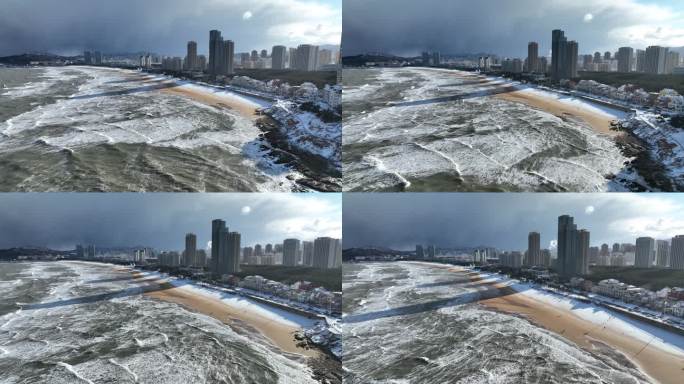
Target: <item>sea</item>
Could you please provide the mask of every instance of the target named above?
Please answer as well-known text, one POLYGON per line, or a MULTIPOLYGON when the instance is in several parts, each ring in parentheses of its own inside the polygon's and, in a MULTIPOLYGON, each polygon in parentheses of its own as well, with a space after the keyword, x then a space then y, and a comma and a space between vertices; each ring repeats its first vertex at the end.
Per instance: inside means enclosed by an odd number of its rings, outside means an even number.
POLYGON ((624 356, 608 347, 597 348, 590 353, 557 335, 535 325, 523 318, 491 310, 477 303, 483 287, 472 283, 467 275, 443 267, 422 263, 402 262, 347 264, 343 265, 343 332, 345 383, 591 383, 649 383, 648 379, 624 356))
POLYGON ((280 351, 249 326, 230 327, 210 317, 192 312, 176 304, 158 300, 142 295, 142 289, 129 272, 107 263, 65 262, 36 262, 0 263, 0 384, 17 383, 183 383, 315 383, 302 357, 280 351))
MULTIPOLYGON (((0 191, 150 191, 225 192, 290 191, 303 189, 292 180, 298 175, 292 166, 278 163, 253 120, 227 108, 207 105, 185 96, 163 91, 183 84, 182 80, 170 83, 160 76, 144 76, 138 72, 111 68, 67 66, 38 68, 0 68, 0 191)), ((250 99, 251 103, 264 103, 250 99)))
POLYGON ((484 83, 461 71, 410 67, 412 68, 345 69, 343 77, 343 157, 344 191, 422 192, 469 191, 567 191, 584 192, 625 190, 621 184, 614 181, 616 176, 625 178, 625 164, 628 160, 610 137, 597 133, 583 121, 567 117, 562 118, 522 104, 505 100, 494 95, 503 92, 505 80, 493 79, 484 83))

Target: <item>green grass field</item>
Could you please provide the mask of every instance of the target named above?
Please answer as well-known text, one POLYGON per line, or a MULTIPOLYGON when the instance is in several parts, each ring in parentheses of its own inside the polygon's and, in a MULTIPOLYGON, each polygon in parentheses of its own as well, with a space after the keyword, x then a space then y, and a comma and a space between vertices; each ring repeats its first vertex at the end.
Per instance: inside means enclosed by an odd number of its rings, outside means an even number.
POLYGON ((317 87, 321 88, 326 84, 336 84, 337 80, 337 71, 318 71, 312 72, 289 70, 257 69, 237 69, 235 74, 238 76, 247 76, 254 79, 262 81, 267 81, 275 79, 279 79, 289 83, 290 85, 295 86, 299 85, 305 82, 309 82, 314 83, 317 87))
POLYGON ((655 268, 612 267, 606 267, 596 266, 590 268, 590 273, 585 277, 594 282, 606 279, 614 278, 625 283, 641 287, 652 290, 658 290, 667 287, 684 287, 684 270, 661 269, 655 268))
POLYGON ((684 94, 684 75, 658 75, 639 73, 596 72, 588 72, 580 71, 579 74, 580 79, 587 80, 594 80, 598 82, 616 87, 629 83, 634 84, 649 92, 658 92, 664 88, 670 88, 676 90, 679 94, 684 94))
POLYGON ((308 281, 332 291, 342 291, 342 276, 340 269, 321 269, 305 267, 267 266, 241 265, 241 271, 236 275, 241 278, 251 275, 260 275, 268 279, 287 284, 291 284, 303 280, 308 281))

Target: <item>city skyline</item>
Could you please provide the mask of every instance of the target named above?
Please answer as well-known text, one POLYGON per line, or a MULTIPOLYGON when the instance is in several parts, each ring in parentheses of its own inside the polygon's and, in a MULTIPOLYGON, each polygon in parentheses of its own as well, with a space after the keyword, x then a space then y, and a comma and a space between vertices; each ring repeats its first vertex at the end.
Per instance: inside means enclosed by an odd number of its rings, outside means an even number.
POLYGON ((67 7, 45 0, 8 0, 3 6, 5 11, 0 17, 0 34, 7 38, 0 40, 0 56, 33 52, 48 52, 65 55, 80 55, 86 50, 100 51, 105 54, 143 52, 152 52, 164 55, 184 55, 187 41, 196 41, 198 54, 209 54, 209 42, 206 38, 207 32, 212 29, 223 30, 227 40, 235 41, 235 52, 246 52, 256 49, 269 49, 277 45, 296 46, 300 44, 339 45, 341 33, 341 0, 260 0, 247 2, 236 0, 211 1, 201 0, 190 3, 178 0, 145 2, 141 3, 126 0, 113 3, 109 2, 76 0, 67 7))
POLYGON ((592 53, 596 51, 617 51, 619 47, 630 46, 636 49, 644 49, 648 46, 684 47, 684 23, 681 22, 684 6, 673 1, 653 1, 619 0, 604 2, 599 6, 590 1, 537 3, 527 0, 510 3, 487 0, 475 3, 465 2, 444 2, 433 0, 418 3, 409 1, 393 2, 390 10, 384 1, 372 3, 353 0, 345 2, 343 24, 344 56, 370 52, 382 52, 415 57, 425 50, 440 51, 444 54, 471 54, 486 53, 499 55, 503 57, 526 57, 527 44, 533 41, 539 43, 539 56, 551 57, 552 43, 547 31, 562 29, 579 43, 580 53, 592 53), (407 33, 405 39, 397 39, 393 37, 397 32, 407 33), (486 23, 488 28, 481 28, 481 23, 486 23))
POLYGON ((637 238, 648 236, 658 240, 668 240, 684 233, 684 221, 678 218, 684 211, 684 198, 665 194, 649 195, 625 195, 575 194, 564 196, 549 194, 519 194, 503 197, 477 193, 457 196, 445 196, 430 193, 413 196, 344 196, 344 248, 372 246, 382 246, 399 250, 412 251, 419 244, 450 248, 490 246, 503 250, 515 250, 524 252, 528 246, 528 236, 531 231, 540 233, 540 248, 554 248, 558 240, 558 216, 571 215, 579 225, 591 233, 590 247, 603 244, 626 243, 634 244, 637 238), (383 220, 384 216, 393 219, 389 221, 383 220))
POLYGON ((73 250, 77 244, 92 244, 103 247, 136 246, 148 246, 160 250, 181 250, 185 248, 186 233, 196 234, 197 249, 208 249, 211 238, 211 222, 215 219, 224 219, 231 231, 241 232, 243 244, 262 244, 282 242, 285 238, 298 238, 308 240, 327 236, 341 239, 341 197, 337 194, 325 194, 320 196, 289 194, 115 194, 50 194, 38 196, 32 194, 10 193, 0 197, 0 204, 3 208, 3 215, 0 219, 0 230, 5 234, 0 241, 0 249, 25 246, 40 246, 58 250, 73 250))

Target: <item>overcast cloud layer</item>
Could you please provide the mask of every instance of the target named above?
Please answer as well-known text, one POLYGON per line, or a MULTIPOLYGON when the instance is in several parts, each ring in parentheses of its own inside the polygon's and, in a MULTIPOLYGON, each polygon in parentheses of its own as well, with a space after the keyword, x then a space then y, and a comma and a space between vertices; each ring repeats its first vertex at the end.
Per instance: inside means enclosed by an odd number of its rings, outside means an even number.
POLYGON ((492 246, 507 250, 525 250, 527 246, 527 236, 530 231, 537 231, 541 233, 542 246, 547 247, 557 238, 557 217, 566 214, 574 216, 579 228, 585 228, 591 231, 591 245, 619 242, 633 243, 638 236, 649 236, 660 239, 668 239, 679 234, 684 234, 684 197, 679 194, 543 194, 539 193, 525 194, 506 193, 502 194, 452 193, 424 194, 365 194, 353 193, 344 195, 343 202, 344 247, 381 246, 397 249, 413 249, 416 244, 432 244, 445 247, 461 247, 492 246))
POLYGON ((565 30, 569 39, 579 41, 580 54, 609 50, 614 53, 620 45, 641 48, 654 44, 677 47, 684 46, 684 3, 680 0, 543 0, 517 0, 513 1, 493 0, 343 0, 343 56, 369 52, 382 52, 400 55, 415 55, 424 50, 438 50, 444 53, 491 53, 503 56, 526 57, 528 41, 537 41, 540 45, 540 54, 549 54, 551 42, 551 30, 558 28, 565 30))
POLYGON ((218 29, 223 31, 224 38, 234 40, 236 52, 270 48, 279 44, 293 46, 301 43, 324 44, 339 44, 341 32, 341 0, 129 0, 2 0, 0 7, 0 56, 34 51, 49 52, 61 54, 77 54, 86 49, 112 53, 149 51, 161 54, 184 55, 187 41, 194 40, 198 42, 198 53, 207 54, 210 29, 218 29))
POLYGON ((0 195, 0 249, 16 246, 45 246, 57 249, 73 249, 76 243, 95 244, 101 246, 150 246, 160 249, 178 250, 184 248, 184 234, 191 232, 197 235, 198 247, 206 245, 211 239, 211 220, 219 218, 226 221, 229 230, 242 233, 242 246, 248 246, 257 243, 280 243, 283 239, 292 237, 307 240, 320 236, 341 237, 341 194, 322 194, 318 195, 253 193, 239 194, 182 194, 178 193, 130 194, 107 193, 103 194, 13 193, 0 195))

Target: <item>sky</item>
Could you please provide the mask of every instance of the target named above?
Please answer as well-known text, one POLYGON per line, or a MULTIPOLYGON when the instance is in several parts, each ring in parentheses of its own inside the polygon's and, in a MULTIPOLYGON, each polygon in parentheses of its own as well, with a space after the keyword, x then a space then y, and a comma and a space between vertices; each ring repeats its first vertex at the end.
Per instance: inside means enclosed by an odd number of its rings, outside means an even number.
POLYGON ((539 43, 540 55, 550 55, 552 29, 564 29, 568 39, 578 41, 580 54, 609 51, 614 52, 622 45, 642 49, 649 45, 684 47, 684 1, 678 0, 647 1, 643 0, 517 0, 513 1, 491 0, 344 0, 343 19, 342 54, 346 56, 369 52, 380 52, 408 56, 416 55, 425 50, 435 50, 451 54, 474 53, 488 53, 508 57, 527 57, 527 42, 534 41, 539 43))
POLYGON ((66 55, 78 54, 86 50, 97 50, 107 53, 139 52, 143 51, 172 55, 185 55, 187 41, 193 40, 198 42, 198 54, 208 54, 209 31, 213 29, 221 30, 225 39, 234 40, 236 52, 245 52, 254 49, 270 49, 275 45, 295 46, 299 44, 340 44, 342 0, 117 0, 2 0, 0 10, 0 56, 30 52, 48 52, 66 55))
POLYGON ((493 246, 502 250, 523 251, 527 248, 527 237, 530 231, 540 232, 542 246, 550 249, 557 239, 557 217, 566 213, 573 216, 578 227, 590 230, 591 246, 597 246, 606 243, 634 243, 637 237, 648 236, 658 239, 669 239, 676 235, 684 234, 684 194, 636 194, 632 193, 614 194, 576 194, 510 193, 498 194, 464 193, 368 194, 355 193, 343 195, 343 245, 345 249, 354 247, 377 246, 401 250, 414 250, 416 244, 434 245, 444 247, 466 247, 493 246))
POLYGON ((17 246, 40 246, 63 250, 73 249, 79 243, 108 247, 127 246, 150 246, 160 250, 183 250, 185 233, 196 233, 198 247, 208 244, 211 239, 211 220, 224 219, 229 230, 241 233, 242 246, 250 246, 259 243, 281 243, 284 238, 297 238, 310 241, 319 236, 341 237, 341 194, 234 193, 218 194, 203 193, 199 194, 165 193, 144 194, 126 193, 7 193, 0 195, 0 250, 17 246))

